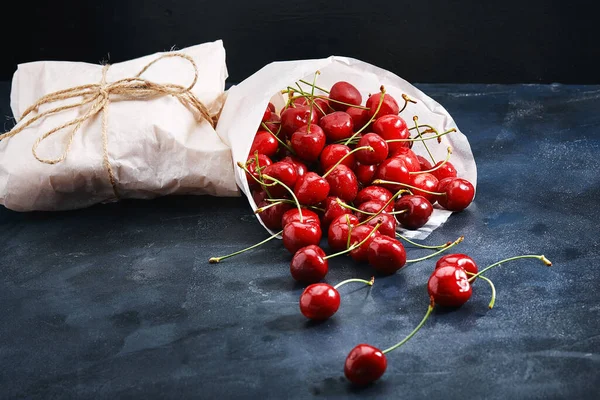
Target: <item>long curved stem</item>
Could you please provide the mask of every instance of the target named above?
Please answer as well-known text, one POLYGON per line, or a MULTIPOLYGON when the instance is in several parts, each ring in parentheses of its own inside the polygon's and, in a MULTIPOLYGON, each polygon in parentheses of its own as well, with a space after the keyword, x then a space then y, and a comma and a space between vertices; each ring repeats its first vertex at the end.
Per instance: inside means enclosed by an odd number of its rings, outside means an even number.
POLYGON ((534 258, 538 259, 543 262, 547 266, 552 266, 552 262, 543 255, 522 255, 508 258, 497 262, 487 267, 480 271, 475 275, 468 279, 470 283, 482 274, 490 269, 500 265, 503 263, 519 259, 530 258, 534 258))
POLYGON ((357 136, 371 124, 375 119, 380 110, 382 105, 385 98, 385 94, 386 92, 384 87, 383 84, 380 88, 380 97, 378 105, 375 112, 363 127, 361 128, 356 132, 349 138, 347 140, 344 144, 347 145, 357 136))
POLYGON ((446 195, 446 193, 433 192, 410 185, 399 182, 377 179, 371 183, 375 185, 382 184, 397 185, 406 187, 422 192, 434 195, 443 196, 441 195, 446 195))
POLYGON ((436 256, 446 251, 460 243, 464 240, 464 236, 461 236, 456 240, 449 245, 442 249, 436 252, 426 256, 420 258, 414 259, 406 260, 406 263, 413 263, 422 261, 436 256))
POLYGON ((361 242, 354 244, 346 249, 337 253, 336 253, 323 257, 325 259, 333 258, 334 257, 348 253, 357 248, 361 246, 369 240, 373 234, 381 225, 382 224, 377 224, 373 229, 361 242))
MULTIPOLYGON (((489 305, 488 304, 489 309, 492 309, 495 303, 496 297, 496 290, 494 285, 492 281, 489 279, 483 276, 479 276, 482 280, 486 281, 490 286, 492 293, 491 299, 489 305)), ((477 275, 476 274, 466 271, 465 271, 467 275, 473 276, 477 275)))
POLYGON ((217 257, 213 257, 209 259, 209 263, 218 263, 222 260, 228 258, 238 255, 247 251, 255 248, 269 241, 282 234, 283 230, 279 232, 274 234, 268 238, 258 243, 246 248, 230 254, 225 256, 217 257))
POLYGON ((322 177, 325 178, 339 165, 348 157, 352 154, 358 151, 363 150, 368 150, 372 152, 375 150, 370 146, 362 146, 354 149, 346 154, 332 166, 330 167, 322 177))
POLYGON ((263 175, 263 179, 264 178, 274 181, 274 182, 279 184, 283 187, 290 193, 293 198, 299 212, 299 216, 300 222, 303 222, 303 216, 301 206, 295 194, 292 189, 291 189, 286 185, 284 183, 277 179, 267 175, 263 175))
POLYGON ((363 283, 370 286, 373 286, 374 282, 374 277, 371 277, 371 279, 369 281, 361 279, 355 278, 345 280, 341 282, 334 286, 334 290, 335 288, 336 290, 343 285, 353 282, 358 282, 363 283))
POLYGON ((396 236, 410 244, 414 245, 414 246, 426 249, 439 249, 444 248, 450 245, 452 243, 450 242, 446 243, 442 245, 434 246, 423 245, 415 242, 396 232, 396 236))
POLYGON ((400 342, 382 351, 383 355, 400 347, 413 337, 421 328, 425 323, 429 317, 434 307, 434 302, 432 298, 431 300, 426 313, 424 317, 414 330, 400 342))
POLYGON ((430 173, 435 171, 439 169, 445 164, 449 161, 452 151, 451 147, 447 147, 447 155, 444 161, 440 163, 434 167, 428 170, 420 171, 416 172, 412 171, 409 172, 409 174, 413 174, 430 173))
POLYGON ((312 86, 317 89, 323 92, 328 94, 330 93, 329 91, 325 89, 315 85, 314 82, 312 85, 311 83, 301 79, 299 81, 309 86, 312 86))
MULTIPOLYGON (((422 139, 422 136, 419 130, 418 119, 418 117, 414 115, 413 120, 415 124, 415 127, 417 131, 418 137, 422 139)), ((425 141, 422 142, 431 159, 434 165, 436 162, 425 141)))

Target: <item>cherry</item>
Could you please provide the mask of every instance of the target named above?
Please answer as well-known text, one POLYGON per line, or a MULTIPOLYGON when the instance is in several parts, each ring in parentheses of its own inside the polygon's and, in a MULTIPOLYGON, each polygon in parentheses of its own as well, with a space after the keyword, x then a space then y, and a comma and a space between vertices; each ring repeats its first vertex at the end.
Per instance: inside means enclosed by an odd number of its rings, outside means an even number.
POLYGON ((379 235, 377 228, 373 228, 372 226, 362 225, 357 225, 351 230, 350 235, 350 244, 353 245, 357 243, 363 243, 363 244, 353 249, 350 254, 353 259, 358 262, 363 262, 367 261, 368 257, 367 253, 370 243, 374 237, 379 235))
POLYGON ((473 199, 475 194, 473 185, 467 180, 460 178, 445 178, 439 181, 437 191, 446 194, 437 197, 438 203, 444 208, 450 211, 458 212, 463 210, 469 206, 473 199))
POLYGON ((323 279, 326 275, 328 271, 328 263, 325 252, 318 245, 309 245, 298 250, 294 255, 290 264, 290 272, 292 276, 296 281, 304 283, 315 283, 323 279))
POLYGON ((350 233, 350 229, 357 225, 359 222, 358 218, 352 214, 344 214, 334 219, 329 226, 328 233, 328 243, 331 249, 335 251, 338 251, 346 248, 348 244, 348 240, 350 233))
POLYGON ((387 115, 398 115, 400 109, 398 104, 394 98, 390 94, 385 94, 379 112, 377 112, 377 107, 380 101, 382 93, 380 92, 370 96, 366 103, 366 107, 369 108, 369 116, 377 118, 387 115))
POLYGON ((385 202, 378 200, 370 200, 359 204, 358 208, 359 212, 355 213, 361 222, 365 221, 366 219, 371 218, 373 213, 377 213, 381 211, 385 206, 384 212, 386 211, 390 212, 393 211, 393 202, 386 206, 387 201, 385 202))
MULTIPOLYGON (((408 128, 404 119, 397 115, 386 115, 376 119, 373 125, 373 131, 386 140, 399 140, 397 139, 405 140, 410 138, 410 133, 408 128)), ((398 142, 392 142, 388 143, 390 154, 394 154, 399 148, 407 148, 411 145, 409 141, 400 141, 398 142)))
POLYGON ((255 136, 249 154, 253 154, 256 152, 271 157, 275 155, 279 147, 279 143, 272 134, 266 131, 258 131, 255 136))
POLYGON ((282 236, 283 245, 291 254, 295 254, 299 249, 306 246, 319 244, 322 234, 320 227, 317 223, 307 223, 295 221, 284 226, 282 236))
POLYGON ((368 109, 349 107, 346 112, 351 118, 353 122, 353 126, 359 128, 365 126, 368 122, 370 118, 368 109))
POLYGON ((281 118, 274 112, 272 112, 270 116, 269 120, 263 122, 259 128, 258 131, 265 130, 270 131, 270 132, 279 136, 279 129, 281 125, 281 118), (264 126, 262 125, 264 122, 264 126))
POLYGON ((397 149, 393 156, 394 157, 402 159, 405 163, 408 170, 413 173, 421 171, 419 161, 415 153, 411 149, 404 147, 397 149))
POLYGON ((264 201, 258 204, 259 209, 270 206, 263 211, 258 214, 260 218, 268 229, 274 230, 278 230, 282 229, 282 218, 285 213, 293 207, 293 205, 286 203, 278 203, 274 205, 266 201, 264 201))
POLYGON ((298 159, 297 157, 293 156, 286 156, 280 161, 291 163, 294 167, 296 171, 298 179, 302 177, 308 170, 307 166, 298 159))
POLYGON ((440 161, 435 164, 431 169, 441 166, 438 168, 431 172, 439 181, 446 178, 457 177, 457 172, 454 166, 449 162, 440 161))
POLYGON ((445 255, 438 260, 435 267, 436 269, 447 266, 451 266, 463 268, 467 272, 474 275, 478 273, 478 269, 477 265, 473 259, 467 255, 458 253, 453 254, 449 254, 445 255))
POLYGON ((306 106, 301 106, 294 108, 288 108, 281 113, 281 130, 289 137, 295 132, 299 130, 302 127, 308 124, 309 120, 313 124, 317 124, 318 121, 318 117, 317 113, 311 113, 310 107, 306 106))
POLYGON ((358 181, 362 186, 366 186, 370 185, 374 178, 377 170, 378 165, 365 165, 359 163, 354 167, 354 171, 358 181))
POLYGON ((315 283, 306 288, 301 295, 300 300, 300 309, 302 314, 306 317, 312 320, 326 320, 336 313, 340 305, 340 296, 338 291, 331 285, 324 283, 315 283))
POLYGON ((353 105, 360 106, 362 102, 362 97, 360 93, 356 87, 349 83, 344 81, 341 81, 334 84, 331 88, 329 94, 329 98, 346 104, 342 104, 332 101, 330 105, 334 109, 338 111, 343 111, 349 108, 354 108, 348 106, 348 104, 353 105))
POLYGON ((429 219, 433 211, 433 208, 431 204, 425 197, 418 195, 406 195, 397 200, 394 208, 397 211, 405 210, 406 212, 397 215, 398 222, 406 229, 418 229, 425 225, 429 219))
POLYGON ((384 204, 390 200, 393 196, 392 192, 380 186, 372 185, 373 186, 368 186, 359 191, 354 201, 354 204, 359 206, 361 204, 368 201, 375 200, 380 201, 384 204))
POLYGON ((322 220, 321 224, 324 229, 329 227, 333 220, 340 216, 348 213, 347 209, 338 203, 338 198, 333 196, 328 196, 323 203, 325 211, 322 220))
POLYGON ((269 107, 267 107, 263 115, 261 122, 265 122, 269 121, 272 116, 272 112, 269 107))
POLYGON ((330 186, 330 195, 338 197, 346 202, 352 202, 358 193, 358 182, 355 174, 350 168, 342 164, 341 164, 328 172, 326 178, 330 186))
MULTIPOLYGON (((425 172, 411 175, 411 185, 417 188, 421 188, 425 190, 430 192, 434 192, 437 188, 439 180, 435 176, 430 173, 423 173, 425 172)), ((433 204, 437 199, 436 195, 419 190, 415 189, 411 191, 416 195, 420 195, 424 197, 433 204)))
MULTIPOLYGON (((322 118, 325 114, 326 115, 330 107, 328 101, 322 98, 314 98, 314 107, 313 112, 318 113, 318 118, 322 118)), ((310 107, 310 102, 307 98, 303 97, 299 97, 293 100, 293 104, 296 106, 306 106, 310 107)))
POLYGON ((419 162, 420 168, 421 171, 425 171, 429 170, 433 168, 432 164, 426 159, 423 156, 417 155, 417 158, 419 162))
POLYGON ((330 144, 325 147, 321 153, 320 158, 321 171, 326 172, 339 161, 343 159, 342 163, 352 169, 354 169, 355 165, 356 165, 354 153, 350 154, 351 150, 348 146, 341 144, 330 144))
POLYGON ((402 268, 406 263, 406 252, 403 245, 399 241, 394 238, 382 235, 374 237, 369 246, 367 252, 368 263, 377 271, 384 274, 392 274, 402 268))
POLYGON ((291 147, 299 158, 310 163, 316 161, 324 148, 326 139, 322 129, 318 125, 314 124, 309 127, 308 125, 303 126, 293 133, 291 137, 291 147))
POLYGON ((459 307, 468 301, 472 294, 472 289, 464 269, 457 266, 448 265, 434 270, 428 281, 428 292, 433 298, 437 305, 445 307, 459 307))
POLYGON ((249 187, 254 188, 260 187, 260 183, 258 182, 259 176, 258 172, 256 172, 257 168, 256 157, 258 157, 258 167, 265 167, 271 165, 272 163, 271 159, 267 156, 263 154, 259 154, 257 155, 251 154, 248 159, 246 163, 247 168, 250 173, 246 172, 246 176, 248 181, 249 187), (255 179, 249 174, 251 174, 257 179, 255 179))
POLYGON ((379 225, 378 233, 381 235, 387 236, 395 239, 397 223, 396 219, 393 215, 386 213, 381 213, 376 217, 371 219, 366 222, 367 225, 372 226, 379 225))
POLYGON ((321 118, 318 125, 323 129, 328 143, 336 142, 351 137, 355 126, 352 118, 348 113, 341 111, 336 111, 321 118))
MULTIPOLYGON (((262 172, 262 174, 266 184, 272 184, 265 176, 274 178, 284 183, 288 187, 294 187, 297 180, 297 173, 292 163, 282 162, 280 161, 267 166, 262 172)), ((286 196, 288 192, 285 187, 277 183, 272 186, 267 186, 267 190, 273 198, 278 198, 286 196)))
POLYGON ((299 202, 305 205, 314 205, 319 203, 326 199, 329 193, 330 187, 327 181, 315 172, 307 172, 304 176, 298 179, 294 188, 294 192, 299 202))
MULTIPOLYGON (((382 162, 379 166, 375 176, 378 179, 406 184, 410 182, 410 177, 409 172, 403 160, 399 158, 393 157, 382 162)), ((381 185, 392 191, 397 191, 403 187, 402 185, 394 184, 383 184, 381 185)))
POLYGON ((385 355, 377 348, 367 344, 359 344, 351 350, 345 361, 344 369, 344 373, 347 379, 354 384, 364 386, 377 380, 385 373, 387 366, 387 360, 385 355))
POLYGON ((378 164, 384 161, 388 155, 388 145, 385 140, 375 133, 367 133, 359 139, 358 146, 361 147, 371 146, 372 150, 367 149, 359 150, 356 154, 356 158, 361 164, 370 165, 378 164))
POLYGON ((276 109, 273 103, 271 102, 269 102, 267 108, 273 113, 277 112, 276 111, 276 109))
POLYGON ((314 212, 310 210, 302 208, 302 222, 300 219, 300 213, 297 207, 289 210, 284 213, 281 219, 281 225, 284 226, 292 222, 298 222, 319 224, 320 222, 319 216, 314 212))

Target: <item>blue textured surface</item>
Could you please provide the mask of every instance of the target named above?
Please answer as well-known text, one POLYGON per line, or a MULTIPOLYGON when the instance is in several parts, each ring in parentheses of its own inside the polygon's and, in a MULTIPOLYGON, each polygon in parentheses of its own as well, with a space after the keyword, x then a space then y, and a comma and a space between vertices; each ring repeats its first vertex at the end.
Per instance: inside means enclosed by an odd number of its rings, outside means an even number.
MULTIPOLYGON (((294 284, 287 273, 289 256, 278 242, 218 265, 209 265, 206 259, 250 245, 266 237, 244 199, 168 198, 151 201, 130 201, 72 212, 19 214, 0 208, 0 397, 113 398, 117 397, 206 398, 301 398, 320 397, 465 399, 472 398, 594 398, 600 389, 600 339, 598 205, 600 194, 600 86, 418 85, 447 108, 471 142, 479 170, 478 197, 467 211, 454 215, 426 241, 439 244, 465 234, 466 240, 457 249, 470 254, 481 266, 521 253, 543 253, 555 263, 550 269, 531 259, 504 265, 488 273, 498 289, 497 307, 488 311, 489 288, 478 280, 471 301, 457 311, 436 311, 420 333, 404 347, 388 355, 388 371, 380 382, 360 391, 347 384, 342 375, 343 360, 354 345, 365 342, 384 348, 404 337, 422 318, 428 302, 425 286, 434 262, 416 263, 392 277, 378 278, 373 288, 344 287, 340 312, 322 325, 307 323, 297 308, 302 287, 294 284)), ((334 283, 349 277, 370 277, 370 270, 341 257, 332 260, 328 281, 334 283)), ((1 87, 0 112, 9 115, 7 84, 1 87)), ((427 253, 410 248, 410 258, 427 253)))

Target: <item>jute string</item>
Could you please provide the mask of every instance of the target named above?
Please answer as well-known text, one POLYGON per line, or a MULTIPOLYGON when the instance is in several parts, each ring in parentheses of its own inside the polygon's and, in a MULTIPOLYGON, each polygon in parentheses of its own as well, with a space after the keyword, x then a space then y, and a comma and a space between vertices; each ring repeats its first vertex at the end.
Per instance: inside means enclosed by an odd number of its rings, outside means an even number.
POLYGON ((115 195, 119 199, 113 168, 109 162, 107 129, 108 117, 108 108, 111 98, 121 100, 144 100, 160 96, 171 95, 178 99, 182 104, 190 110, 198 121, 207 120, 214 129, 217 119, 212 117, 206 107, 191 91, 198 79, 198 69, 196 64, 190 56, 180 53, 167 53, 152 61, 142 68, 140 72, 133 77, 123 79, 107 84, 106 77, 110 65, 105 65, 102 70, 102 77, 100 83, 83 85, 54 92, 46 95, 37 100, 33 105, 26 109, 21 118, 21 123, 10 131, 0 135, 0 140, 12 137, 20 133, 34 123, 42 118, 68 110, 90 105, 86 113, 46 132, 37 138, 32 147, 33 156, 40 162, 47 164, 56 164, 65 160, 70 150, 74 137, 86 121, 102 112, 102 123, 101 127, 102 141, 103 164, 106 170, 115 195), (171 57, 178 57, 186 60, 192 65, 194 72, 193 82, 187 87, 170 83, 162 84, 150 81, 141 77, 151 66, 159 61, 171 57), (69 135, 62 155, 55 159, 48 159, 40 157, 37 152, 38 146, 45 140, 56 133, 68 127, 73 127, 69 135), (79 102, 60 106, 45 111, 36 115, 31 114, 37 112, 40 106, 71 98, 82 98, 79 102))

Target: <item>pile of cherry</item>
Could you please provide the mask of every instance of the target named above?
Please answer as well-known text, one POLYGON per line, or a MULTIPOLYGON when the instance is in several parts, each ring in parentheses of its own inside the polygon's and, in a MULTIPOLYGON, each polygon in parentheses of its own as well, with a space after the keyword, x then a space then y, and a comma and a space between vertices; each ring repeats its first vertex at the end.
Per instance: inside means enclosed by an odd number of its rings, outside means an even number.
MULTIPOLYGON (((424 226, 432 215, 434 204, 456 213, 468 207, 474 196, 474 187, 468 180, 458 177, 458 172, 449 160, 452 152, 448 147, 446 160, 435 161, 427 145, 428 140, 440 143, 442 137, 455 131, 438 132, 433 126, 420 124, 417 115, 412 118, 414 126, 410 127, 399 114, 415 101, 403 94, 403 107, 381 87, 379 92, 369 96, 365 104, 358 89, 348 82, 340 81, 327 90, 315 85, 317 75, 312 83, 303 80, 283 91, 288 97, 285 106, 277 113, 271 102, 265 111, 246 162, 237 165, 244 170, 257 208, 256 212, 267 227, 278 232, 262 242, 227 256, 210 258, 210 262, 217 262, 256 247, 280 235, 284 246, 292 255, 289 272, 294 280, 309 285, 300 296, 300 311, 309 319, 324 320, 335 314, 340 305, 339 287, 349 282, 360 282, 373 286, 373 280, 349 279, 334 286, 321 282, 328 272, 328 259, 348 253, 356 262, 367 263, 379 274, 393 274, 408 264, 434 257, 460 243, 464 238, 438 246, 426 246, 413 242, 396 232, 398 226, 413 230, 424 226), (405 249, 400 239, 419 247, 435 250, 431 255, 408 260, 405 249), (422 141, 431 161, 415 154, 411 149, 415 141, 422 141), (335 253, 327 255, 320 244, 325 231, 329 248, 335 253)), ((462 254, 449 254, 439 259, 427 283, 431 301, 424 319, 403 341, 383 351, 366 344, 357 345, 347 357, 344 370, 347 378, 355 384, 368 384, 383 376, 387 363, 385 354, 401 346, 421 328, 436 304, 443 307, 458 307, 468 301, 472 293, 471 284, 478 276, 492 287, 491 309, 495 300, 494 284, 481 274, 491 268, 513 259, 536 258, 550 265, 545 256, 529 255, 513 257, 494 264, 480 271, 469 256, 462 254)))

